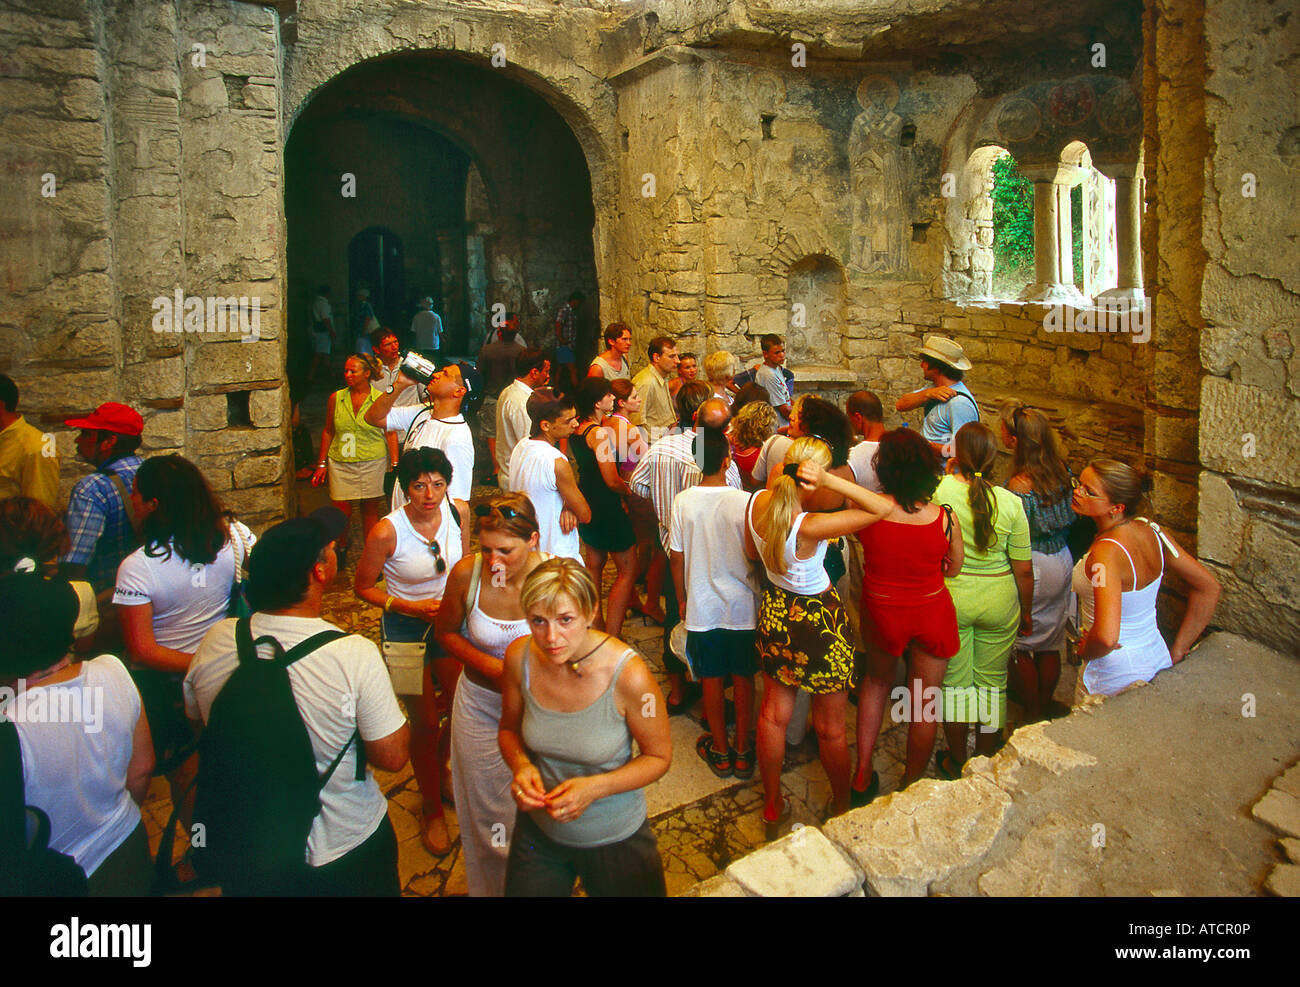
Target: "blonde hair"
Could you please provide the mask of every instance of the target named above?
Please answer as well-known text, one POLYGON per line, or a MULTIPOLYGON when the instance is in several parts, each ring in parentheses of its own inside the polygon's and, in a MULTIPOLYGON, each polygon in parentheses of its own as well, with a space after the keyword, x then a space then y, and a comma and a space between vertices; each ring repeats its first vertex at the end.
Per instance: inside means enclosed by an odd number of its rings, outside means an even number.
POLYGON ((557 612, 562 596, 571 599, 581 612, 589 617, 595 614, 598 603, 598 591, 593 579, 584 564, 566 557, 556 557, 540 563, 526 578, 521 589, 520 604, 526 614, 536 609, 548 615, 557 612))
POLYGON ((348 360, 357 360, 365 367, 371 381, 382 379, 384 368, 381 360, 372 354, 368 354, 352 353, 345 360, 345 365, 348 360))
MULTIPOLYGON (((783 474, 773 488, 768 511, 768 533, 761 552, 762 559, 769 571, 783 575, 787 570, 784 548, 795 518, 802 506, 799 497, 799 486, 795 479, 783 474)), ((812 437, 802 437, 795 440, 788 450, 784 459, 784 465, 798 464, 810 459, 827 469, 831 463, 831 450, 823 440, 812 437)))
POLYGON ((720 350, 705 356, 702 366, 708 381, 715 384, 724 382, 730 377, 734 377, 736 366, 736 358, 729 351, 720 350))
POLYGON ((745 405, 731 420, 731 436, 736 450, 742 450, 760 447, 775 431, 777 422, 775 412, 771 405, 763 401, 754 401, 745 405))

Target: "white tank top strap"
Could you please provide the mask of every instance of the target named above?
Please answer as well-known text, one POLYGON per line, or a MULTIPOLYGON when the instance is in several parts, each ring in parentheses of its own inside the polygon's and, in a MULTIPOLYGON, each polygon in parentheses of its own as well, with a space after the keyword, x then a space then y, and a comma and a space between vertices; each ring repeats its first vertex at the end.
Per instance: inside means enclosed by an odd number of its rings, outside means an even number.
MULTIPOLYGON (((1165 548, 1170 552, 1173 558, 1179 558, 1179 552, 1169 537, 1162 530, 1158 524, 1142 517, 1136 519, 1147 524, 1156 535, 1165 548)), ((1163 575, 1164 563, 1164 554, 1162 550, 1161 555, 1161 572, 1163 575)))
POLYGON ((1133 577, 1133 586, 1134 590, 1138 589, 1138 578, 1134 564, 1130 554, 1121 542, 1114 538, 1103 538, 1098 540, 1112 543, 1118 546, 1128 559, 1133 577))

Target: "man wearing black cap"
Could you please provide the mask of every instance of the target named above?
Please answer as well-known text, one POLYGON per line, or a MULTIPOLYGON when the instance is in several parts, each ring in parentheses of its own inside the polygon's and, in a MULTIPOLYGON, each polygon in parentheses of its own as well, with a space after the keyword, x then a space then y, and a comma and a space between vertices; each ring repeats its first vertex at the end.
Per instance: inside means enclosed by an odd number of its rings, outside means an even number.
MULTIPOLYGON (((427 404, 394 408, 405 389, 418 386, 402 372, 397 373, 391 392, 381 395, 365 414, 365 422, 401 435, 400 452, 415 448, 434 447, 441 449, 451 463, 453 474, 448 496, 467 505, 472 493, 474 458, 473 435, 462 413, 462 403, 468 393, 468 387, 458 364, 448 362, 435 373, 426 386, 427 404)), ((407 499, 399 484, 393 487, 391 509, 396 510, 404 505, 407 499)), ((468 506, 458 506, 462 517, 467 516, 468 506)))
MULTIPOLYGON (((367 764, 389 772, 401 769, 409 758, 409 727, 394 694, 384 662, 376 645, 359 635, 347 635, 316 649, 290 666, 289 675, 294 698, 310 737, 318 773, 323 776, 357 730, 364 743, 367 764)), ((286 650, 320 632, 338 629, 321 618, 323 592, 338 572, 334 546, 348 519, 334 507, 324 507, 303 518, 291 519, 267 529, 250 554, 246 592, 253 611, 250 627, 253 640, 270 635, 286 650)), ((321 793, 322 810, 312 823, 306 860, 312 869, 312 892, 321 896, 399 894, 396 837, 387 815, 387 802, 370 769, 359 782, 352 771, 334 770, 321 793)), ((187 715, 206 724, 215 699, 240 662, 235 639, 236 618, 214 625, 199 647, 184 681, 187 715)), ((258 647, 258 657, 271 658, 269 645, 258 647)))

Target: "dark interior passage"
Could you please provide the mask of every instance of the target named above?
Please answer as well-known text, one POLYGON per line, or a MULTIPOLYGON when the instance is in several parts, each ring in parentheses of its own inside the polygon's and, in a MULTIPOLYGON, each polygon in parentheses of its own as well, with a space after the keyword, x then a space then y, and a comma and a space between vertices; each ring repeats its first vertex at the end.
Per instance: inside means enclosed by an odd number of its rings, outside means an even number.
MULTIPOLYGON (((319 284, 330 284, 336 328, 348 331, 347 351, 360 324, 357 289, 366 286, 378 321, 404 334, 422 296, 431 296, 444 324, 443 351, 475 354, 488 332, 494 304, 518 313, 529 341, 548 345, 554 312, 574 288, 597 298, 592 238, 594 219, 590 179, 583 153, 570 128, 544 98, 506 73, 443 56, 408 55, 360 65, 336 78, 312 99, 292 128, 285 151, 290 339, 307 332, 311 302, 319 284)), ((590 304, 580 309, 580 341, 585 352, 595 352, 597 314, 590 304)))

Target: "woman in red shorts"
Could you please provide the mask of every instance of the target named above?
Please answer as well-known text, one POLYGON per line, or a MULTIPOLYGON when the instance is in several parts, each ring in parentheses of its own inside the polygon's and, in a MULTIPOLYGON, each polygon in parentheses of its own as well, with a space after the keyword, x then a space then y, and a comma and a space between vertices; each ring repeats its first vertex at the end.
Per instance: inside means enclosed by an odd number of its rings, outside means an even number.
POLYGON ((870 766, 899 658, 907 654, 908 688, 907 717, 910 721, 905 769, 899 791, 921 776, 931 756, 942 706, 939 698, 948 660, 960 649, 955 610, 943 577, 960 571, 963 560, 962 536, 956 518, 930 500, 940 480, 941 463, 932 446, 916 431, 902 427, 883 435, 874 462, 884 493, 896 503, 893 512, 858 533, 865 554, 861 627, 868 655, 868 669, 860 687, 857 731, 858 761, 849 792, 852 806, 867 805, 879 792, 879 778, 870 766))

